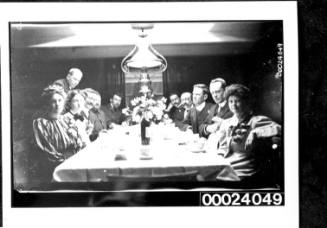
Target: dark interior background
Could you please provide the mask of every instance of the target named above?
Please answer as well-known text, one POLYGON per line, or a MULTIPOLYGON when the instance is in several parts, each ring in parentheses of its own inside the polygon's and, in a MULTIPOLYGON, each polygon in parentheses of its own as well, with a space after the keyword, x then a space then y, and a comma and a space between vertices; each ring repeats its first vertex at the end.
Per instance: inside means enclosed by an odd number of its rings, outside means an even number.
MULTIPOLYGON (((300 226, 305 228, 320 227, 326 227, 327 223, 327 218, 326 214, 327 206, 327 198, 326 163, 327 157, 325 141, 327 137, 326 124, 327 105, 325 103, 327 95, 326 94, 327 83, 326 76, 326 66, 327 46, 326 42, 327 32, 327 0, 298 0, 299 18, 299 37, 300 59, 300 151, 300 184, 301 201, 300 226)), ((19 131, 16 127, 15 132, 19 131)))
POLYGON ((309 228, 316 227, 322 228, 327 227, 327 180, 326 176, 327 170, 327 146, 326 142, 327 136, 327 59, 327 44, 326 40, 327 36, 327 0, 298 0, 299 39, 300 59, 299 65, 300 71, 299 79, 300 87, 299 91, 300 99, 299 113, 300 121, 299 123, 300 131, 299 139, 300 157, 300 221, 301 227, 309 228))
MULTIPOLYGON (((35 113, 40 107, 40 95, 43 88, 57 79, 64 78, 71 67, 78 67, 83 71, 84 76, 78 88, 84 88, 89 87, 98 90, 102 96, 104 105, 109 102, 109 96, 116 91, 124 91, 124 75, 120 68, 121 58, 107 58, 103 57, 85 58, 49 58, 61 50, 55 48, 44 51, 36 48, 19 47, 11 45, 11 76, 12 98, 12 121, 14 180, 15 186, 26 186, 29 182, 29 168, 33 162, 29 157, 30 144, 33 140, 32 123, 35 113)), ((249 87, 253 92, 255 112, 266 115, 281 123, 282 119, 282 78, 276 78, 277 66, 277 44, 283 42, 282 23, 277 21, 263 24, 260 30, 259 38, 249 46, 247 50, 239 54, 233 45, 226 52, 207 55, 203 55, 165 56, 168 63, 168 68, 163 74, 163 90, 166 97, 173 92, 181 93, 187 91, 192 91, 192 86, 196 83, 202 83, 209 84, 210 80, 218 76, 224 78, 228 84, 235 83, 242 83, 249 87)), ((12 31, 11 43, 16 45, 17 40, 22 39, 12 31)), ((68 53, 78 52, 78 48, 67 48, 68 53)), ((160 51, 160 46, 153 46, 160 51)))

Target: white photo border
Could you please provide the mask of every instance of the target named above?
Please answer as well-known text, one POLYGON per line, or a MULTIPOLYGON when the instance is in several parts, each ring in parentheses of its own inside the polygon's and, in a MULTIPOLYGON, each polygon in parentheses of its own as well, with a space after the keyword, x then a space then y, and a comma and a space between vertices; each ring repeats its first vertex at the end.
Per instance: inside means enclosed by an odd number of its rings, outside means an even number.
POLYGON ((298 51, 297 2, 237 2, 165 3, 158 3, 1 3, 0 11, 1 57, 2 141, 3 187, 3 227, 19 226, 26 225, 35 227, 47 225, 52 227, 62 225, 69 226, 80 225, 91 226, 96 224, 105 226, 112 225, 123 225, 134 226, 136 221, 140 221, 140 225, 147 226, 165 227, 169 224, 176 226, 200 226, 212 224, 233 227, 277 227, 298 227, 299 219, 298 127, 298 51), (187 21, 249 20, 283 20, 284 46, 284 127, 284 158, 285 170, 284 174, 285 184, 285 205, 280 207, 196 207, 171 208, 164 207, 152 209, 147 208, 46 208, 21 209, 11 207, 11 184, 12 180, 11 165, 11 118, 10 93, 9 22, 26 21, 33 22, 62 21, 87 22, 99 21, 187 21))

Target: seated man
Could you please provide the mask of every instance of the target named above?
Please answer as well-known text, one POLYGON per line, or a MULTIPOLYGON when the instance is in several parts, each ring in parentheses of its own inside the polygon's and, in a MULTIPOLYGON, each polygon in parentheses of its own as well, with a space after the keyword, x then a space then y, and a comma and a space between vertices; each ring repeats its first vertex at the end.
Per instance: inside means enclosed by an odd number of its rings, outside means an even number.
POLYGON ((233 113, 229 110, 228 104, 224 96, 224 95, 226 84, 225 80, 221 78, 215 78, 217 79, 213 79, 210 83, 210 92, 212 96, 212 97, 216 104, 211 107, 210 112, 208 116, 202 125, 199 126, 200 135, 207 138, 210 134, 215 132, 220 129, 219 128, 223 119, 226 119, 232 117, 233 113))
POLYGON ((91 134, 90 135, 90 140, 93 141, 97 138, 100 132, 105 130, 108 128, 107 123, 107 119, 105 114, 101 109, 101 96, 99 92, 92 89, 85 89, 86 100, 86 104, 88 111, 89 109, 88 116, 89 120, 93 125, 93 130, 91 134))
POLYGON ((53 85, 57 85, 62 87, 67 94, 70 90, 71 90, 77 87, 77 86, 80 82, 83 76, 83 74, 81 70, 77 68, 71 68, 68 73, 65 79, 59 79, 52 83, 53 85))
POLYGON ((192 100, 192 94, 189 92, 185 92, 181 94, 181 104, 184 109, 184 120, 185 120, 191 108, 194 106, 192 100))
POLYGON ((192 130, 194 134, 199 133, 199 126, 204 123, 210 112, 210 108, 212 107, 212 103, 207 103, 206 101, 208 97, 208 87, 204 84, 197 84, 193 86, 193 92, 192 94, 194 107, 191 108, 184 121, 184 126, 182 126, 182 130, 185 130, 189 128, 192 129, 192 130))
POLYGON ((154 93, 153 89, 150 84, 145 84, 147 85, 142 85, 140 86, 139 95, 138 95, 141 99, 150 100, 160 100, 162 97, 162 95, 158 95, 154 93))
POLYGON ((169 98, 170 100, 170 102, 165 112, 168 113, 169 118, 171 118, 172 119, 174 123, 179 122, 184 120, 184 113, 185 109, 182 106, 181 100, 180 99, 176 93, 172 93, 169 98))
POLYGON ((114 127, 115 123, 117 125, 121 125, 124 120, 125 120, 125 116, 122 112, 121 105, 122 99, 122 95, 118 93, 114 93, 112 97, 111 99, 110 97, 110 102, 109 104, 104 106, 103 109, 107 119, 107 124, 109 127, 110 128, 114 127))

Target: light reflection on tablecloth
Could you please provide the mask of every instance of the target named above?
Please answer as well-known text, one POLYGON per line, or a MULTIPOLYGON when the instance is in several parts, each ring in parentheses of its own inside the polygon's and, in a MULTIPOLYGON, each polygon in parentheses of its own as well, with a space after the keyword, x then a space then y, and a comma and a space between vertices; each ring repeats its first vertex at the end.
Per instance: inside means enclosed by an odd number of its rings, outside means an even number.
POLYGON ((224 172, 233 172, 230 166, 224 159, 220 158, 214 153, 204 153, 203 148, 203 139, 199 140, 198 136, 188 133, 182 132, 171 126, 157 126, 150 128, 148 133, 151 137, 151 141, 149 146, 142 146, 140 136, 140 126, 136 125, 128 128, 119 128, 103 134, 94 142, 60 165, 56 168, 53 176, 55 181, 60 182, 80 182, 105 181, 108 175, 137 175, 141 176, 162 175, 166 175, 186 172, 191 171, 197 171, 205 178, 215 178, 216 174, 224 170, 224 172), (124 160, 117 160, 119 158, 124 160))

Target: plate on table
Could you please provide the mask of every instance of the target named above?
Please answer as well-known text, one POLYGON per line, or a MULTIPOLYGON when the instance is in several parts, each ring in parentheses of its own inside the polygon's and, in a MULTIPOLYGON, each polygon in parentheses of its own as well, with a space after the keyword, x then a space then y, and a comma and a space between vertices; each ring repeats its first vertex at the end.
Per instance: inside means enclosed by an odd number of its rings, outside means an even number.
POLYGON ((194 153, 205 153, 205 150, 203 149, 191 149, 191 152, 194 153))
POLYGON ((140 160, 151 160, 154 158, 151 156, 140 156, 140 160))

